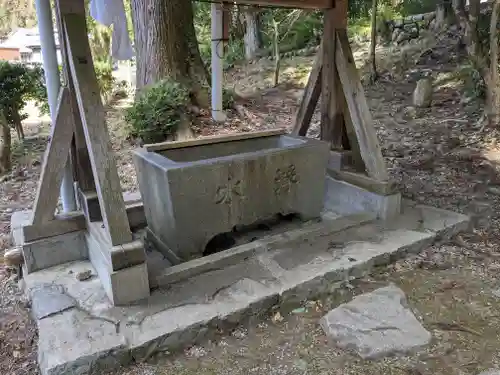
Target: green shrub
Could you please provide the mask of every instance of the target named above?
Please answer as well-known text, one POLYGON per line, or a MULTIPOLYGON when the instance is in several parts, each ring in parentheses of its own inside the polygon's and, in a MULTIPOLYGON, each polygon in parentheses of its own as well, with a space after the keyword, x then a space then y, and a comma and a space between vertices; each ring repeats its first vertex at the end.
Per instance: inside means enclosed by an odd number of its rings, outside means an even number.
POLYGON ((17 63, 12 63, 5 61, 0 61, 0 109, 4 109, 7 121, 11 125, 16 125, 27 116, 21 112, 25 105, 27 100, 31 99, 37 101, 38 104, 47 106, 47 95, 44 83, 43 69, 38 66, 30 68, 25 65, 17 63))
POLYGON ((134 104, 126 112, 125 118, 131 127, 130 134, 133 137, 142 139, 145 143, 154 143, 163 141, 175 133, 181 120, 187 113, 187 107, 190 103, 190 93, 188 89, 176 82, 169 80, 163 80, 154 85, 144 89, 138 96, 134 104))
POLYGON ((99 87, 100 91, 102 95, 106 95, 111 92, 114 84, 115 78, 113 77, 111 64, 107 62, 99 61, 95 61, 94 66, 99 87))

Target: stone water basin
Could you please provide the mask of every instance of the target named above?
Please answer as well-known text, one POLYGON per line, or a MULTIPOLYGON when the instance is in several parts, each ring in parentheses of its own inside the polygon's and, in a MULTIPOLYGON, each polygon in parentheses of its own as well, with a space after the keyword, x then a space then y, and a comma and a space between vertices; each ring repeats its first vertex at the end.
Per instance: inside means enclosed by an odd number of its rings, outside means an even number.
POLYGON ((148 226, 148 236, 156 246, 172 263, 177 264, 203 256, 205 247, 214 236, 231 231, 237 226, 249 225, 277 214, 298 214, 303 220, 319 217, 323 207, 326 168, 329 155, 329 145, 323 141, 290 135, 275 130, 266 132, 246 133, 229 136, 150 145, 135 151, 133 156, 148 226))

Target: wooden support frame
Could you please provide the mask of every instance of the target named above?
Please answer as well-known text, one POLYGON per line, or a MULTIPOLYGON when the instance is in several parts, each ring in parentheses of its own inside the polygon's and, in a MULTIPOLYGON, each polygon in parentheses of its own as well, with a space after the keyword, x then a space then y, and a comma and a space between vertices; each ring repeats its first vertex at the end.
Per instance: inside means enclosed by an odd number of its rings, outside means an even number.
POLYGON ((321 95, 321 139, 330 142, 333 151, 351 149, 351 156, 356 171, 365 173, 375 181, 386 182, 389 177, 374 127, 373 122, 354 60, 347 36, 347 0, 336 0, 333 8, 324 11, 324 35, 321 47, 317 55, 296 116, 292 133, 303 136, 307 133, 314 111, 321 95))
POLYGON ((86 21, 84 14, 66 13, 61 12, 62 22, 66 37, 66 51, 69 62, 69 70, 72 76, 86 143, 89 151, 89 155, 104 225, 108 232, 113 246, 120 245, 131 242, 132 237, 126 213, 118 174, 115 161, 112 153, 109 135, 105 121, 105 114, 95 73, 87 35, 86 21))
POLYGON ((84 165, 81 173, 82 181, 86 181, 84 188, 88 191, 94 186, 98 198, 103 224, 112 247, 126 244, 132 242, 132 235, 126 211, 115 161, 112 152, 102 103, 93 64, 88 40, 84 6, 84 1, 58 1, 58 22, 60 29, 65 60, 65 75, 67 86, 61 89, 51 141, 46 152, 32 219, 32 227, 42 227, 53 221, 64 167, 71 150, 73 140, 77 149, 85 147, 87 152, 80 153, 90 162, 91 172, 84 165))

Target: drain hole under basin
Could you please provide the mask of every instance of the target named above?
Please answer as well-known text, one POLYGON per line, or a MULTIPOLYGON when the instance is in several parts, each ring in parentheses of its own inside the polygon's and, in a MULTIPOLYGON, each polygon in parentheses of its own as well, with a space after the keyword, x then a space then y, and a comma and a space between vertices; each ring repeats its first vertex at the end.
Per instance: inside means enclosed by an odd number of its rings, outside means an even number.
POLYGON ((284 215, 280 214, 275 215, 270 218, 258 221, 249 225, 241 225, 235 226, 231 232, 221 233, 214 236, 207 244, 202 256, 206 256, 230 249, 230 248, 252 242, 265 236, 281 233, 299 227, 302 221, 298 215, 293 213, 284 215))

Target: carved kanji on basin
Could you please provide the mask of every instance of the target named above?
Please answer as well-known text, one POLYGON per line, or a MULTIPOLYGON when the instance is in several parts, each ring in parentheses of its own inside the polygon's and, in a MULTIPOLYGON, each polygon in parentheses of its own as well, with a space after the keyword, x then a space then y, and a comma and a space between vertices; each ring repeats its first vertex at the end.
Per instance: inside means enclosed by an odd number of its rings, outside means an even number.
POLYGON ((295 165, 291 164, 289 166, 283 169, 279 168, 277 169, 275 177, 275 185, 274 190, 276 194, 278 194, 290 191, 291 187, 298 182, 298 179, 295 165))
POLYGON ((232 174, 228 174, 228 180, 226 184, 217 188, 215 200, 215 204, 226 204, 230 205, 233 200, 233 196, 239 197, 243 196, 241 189, 241 180, 234 180, 232 174))

